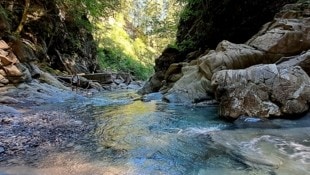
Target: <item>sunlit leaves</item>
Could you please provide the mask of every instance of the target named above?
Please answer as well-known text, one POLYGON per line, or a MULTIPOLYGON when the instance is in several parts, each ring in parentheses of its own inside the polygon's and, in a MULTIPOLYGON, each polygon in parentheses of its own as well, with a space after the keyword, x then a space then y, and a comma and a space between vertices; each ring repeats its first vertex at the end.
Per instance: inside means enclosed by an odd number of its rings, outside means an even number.
POLYGON ((72 13, 77 15, 86 14, 91 15, 89 16, 97 18, 95 17, 107 16, 112 12, 118 9, 120 5, 120 1, 122 0, 57 0, 58 2, 58 4, 62 4, 64 9, 65 8, 72 13))
POLYGON ((140 78, 147 78, 153 71, 154 60, 167 45, 174 42, 179 17, 179 13, 183 6, 176 0, 156 0, 152 1, 144 0, 123 0, 120 4, 120 8, 108 16, 101 18, 97 23, 96 37, 100 46, 99 59, 103 68, 126 71, 133 73, 140 78))

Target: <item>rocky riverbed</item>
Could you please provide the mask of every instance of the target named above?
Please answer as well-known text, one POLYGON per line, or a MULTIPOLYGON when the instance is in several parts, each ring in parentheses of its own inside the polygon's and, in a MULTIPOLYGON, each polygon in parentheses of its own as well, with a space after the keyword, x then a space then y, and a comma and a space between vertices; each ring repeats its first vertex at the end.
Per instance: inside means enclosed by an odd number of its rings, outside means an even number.
POLYGON ((162 102, 160 94, 151 94, 139 100, 136 91, 99 92, 94 95, 81 91, 76 92, 55 88, 51 86, 34 81, 28 84, 22 84, 16 87, 10 86, 1 89, 0 136, 0 175, 61 175, 66 174, 70 175, 119 174, 133 175, 142 174, 236 174, 240 175, 253 174, 261 175, 272 174, 286 175, 293 174, 306 174, 309 170, 309 114, 297 120, 285 120, 281 119, 271 120, 245 117, 234 122, 228 122, 219 119, 217 105, 207 105, 201 106, 162 102))
POLYGON ((92 120, 91 116, 83 115, 78 115, 74 110, 70 104, 62 103, 66 100, 78 101, 84 98, 82 92, 78 93, 60 89, 44 84, 34 82, 29 84, 22 84, 18 86, 8 86, 1 88, 0 101, 1 101, 0 110, 0 166, 20 166, 26 164, 36 166, 43 166, 41 159, 53 153, 65 152, 69 153, 73 153, 78 150, 83 148, 84 145, 92 143, 90 138, 87 134, 94 128, 95 124, 92 120))

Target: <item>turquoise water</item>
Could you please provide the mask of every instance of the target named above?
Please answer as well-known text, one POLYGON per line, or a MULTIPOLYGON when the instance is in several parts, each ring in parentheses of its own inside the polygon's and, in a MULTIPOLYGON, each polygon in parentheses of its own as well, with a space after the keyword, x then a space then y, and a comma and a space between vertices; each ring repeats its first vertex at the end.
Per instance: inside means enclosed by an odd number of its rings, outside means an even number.
POLYGON ((93 139, 82 145, 76 145, 74 149, 68 152, 62 152, 56 155, 49 155, 46 159, 48 166, 41 168, 21 167, 0 169, 5 175, 65 175, 142 175, 305 175, 310 174, 310 114, 296 120, 260 120, 256 118, 242 118, 232 123, 219 119, 217 106, 205 106, 185 105, 161 102, 159 94, 152 94, 146 98, 146 102, 137 100, 139 96, 133 91, 121 91, 123 92, 103 93, 94 97, 85 98, 78 95, 74 100, 59 105, 68 106, 69 110, 76 112, 76 115, 91 116, 89 122, 97 124, 95 128, 89 135, 93 139))
POLYGON ((169 174, 173 175, 184 174, 197 174, 201 175, 214 174, 302 174, 310 174, 310 117, 306 116, 298 120, 281 120, 263 121, 252 118, 239 120, 234 123, 230 123, 219 119, 216 106, 193 106, 163 103, 159 100, 150 100, 149 102, 133 101, 136 95, 132 92, 120 92, 112 94, 104 94, 100 97, 94 98, 86 103, 87 111, 94 114, 98 125, 93 134, 98 138, 98 146, 113 152, 109 159, 103 159, 109 164, 117 166, 124 165, 130 169, 130 174, 169 174))

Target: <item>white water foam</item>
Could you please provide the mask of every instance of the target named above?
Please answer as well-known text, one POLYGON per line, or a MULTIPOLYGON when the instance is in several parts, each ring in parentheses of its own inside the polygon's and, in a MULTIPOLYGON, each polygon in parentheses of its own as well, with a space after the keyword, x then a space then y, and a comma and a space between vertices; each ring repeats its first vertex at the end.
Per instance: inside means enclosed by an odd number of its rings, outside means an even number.
POLYGON ((206 134, 210 132, 222 130, 222 129, 227 126, 223 125, 217 125, 219 126, 203 127, 192 127, 184 129, 180 129, 178 132, 178 134, 195 135, 201 135, 206 134))

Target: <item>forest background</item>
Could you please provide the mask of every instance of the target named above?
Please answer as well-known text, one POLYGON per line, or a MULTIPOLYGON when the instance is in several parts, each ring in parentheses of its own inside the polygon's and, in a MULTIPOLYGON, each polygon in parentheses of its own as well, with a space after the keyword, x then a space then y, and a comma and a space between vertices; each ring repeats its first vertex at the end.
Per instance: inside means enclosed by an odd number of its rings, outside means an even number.
POLYGON ((83 25, 90 25, 86 28, 92 31, 94 37, 97 42, 98 48, 97 57, 101 69, 109 71, 120 71, 130 73, 140 79, 147 79, 153 72, 154 61, 166 47, 172 47, 174 46, 180 13, 186 2, 178 0, 113 0, 109 1, 87 0, 79 1, 75 0, 63 1, 64 7, 76 7, 68 12, 74 14, 75 20, 83 25), (87 13, 87 17, 91 22, 90 24, 83 22, 83 16, 87 13))

